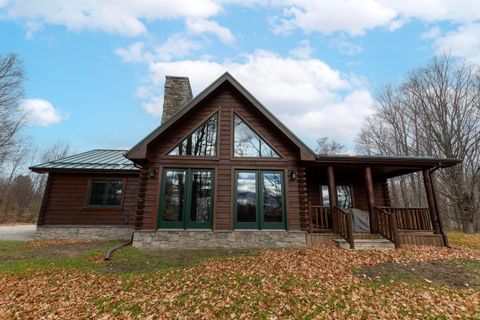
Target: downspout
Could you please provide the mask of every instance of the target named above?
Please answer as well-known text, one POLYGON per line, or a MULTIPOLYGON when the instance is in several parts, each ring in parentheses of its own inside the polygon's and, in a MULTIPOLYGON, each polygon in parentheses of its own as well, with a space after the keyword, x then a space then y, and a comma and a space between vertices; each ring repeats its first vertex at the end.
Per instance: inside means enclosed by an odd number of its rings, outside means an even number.
POLYGON ((450 248, 452 247, 449 245, 448 238, 444 230, 443 224, 438 206, 437 198, 435 188, 432 177, 432 173, 441 168, 441 162, 439 162, 437 166, 429 170, 430 177, 431 177, 433 193, 434 200, 436 212, 437 214, 437 219, 439 226, 440 231, 442 236, 445 247, 450 248))
POLYGON ((134 233, 132 232, 131 238, 128 242, 124 243, 112 248, 108 251, 104 257, 104 261, 109 261, 114 252, 124 247, 132 245, 134 237, 134 233))

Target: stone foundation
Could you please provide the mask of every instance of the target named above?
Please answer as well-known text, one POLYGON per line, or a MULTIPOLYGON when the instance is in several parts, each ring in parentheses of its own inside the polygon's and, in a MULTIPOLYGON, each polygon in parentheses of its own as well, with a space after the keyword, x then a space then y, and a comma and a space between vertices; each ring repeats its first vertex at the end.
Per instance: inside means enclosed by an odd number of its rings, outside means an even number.
POLYGON ((36 240, 130 240, 134 228, 126 227, 102 226, 37 226, 37 230, 35 236, 36 240))
POLYGON ((166 249, 185 248, 259 248, 282 247, 288 247, 293 248, 306 246, 306 233, 302 231, 266 230, 247 230, 225 231, 199 230, 160 230, 154 231, 136 230, 134 234, 133 246, 139 248, 162 248, 166 249))

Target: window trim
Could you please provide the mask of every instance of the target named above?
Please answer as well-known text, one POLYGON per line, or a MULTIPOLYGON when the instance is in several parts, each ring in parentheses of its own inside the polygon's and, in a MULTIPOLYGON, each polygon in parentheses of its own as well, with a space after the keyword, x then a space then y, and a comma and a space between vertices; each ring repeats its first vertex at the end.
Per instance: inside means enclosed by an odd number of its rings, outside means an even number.
MULTIPOLYGON (((122 209, 124 202, 124 195, 126 188, 126 178, 89 178, 89 181, 85 209, 122 209), (121 195, 120 204, 116 205, 108 205, 104 204, 100 205, 90 205, 92 187, 94 182, 105 182, 109 185, 112 181, 117 182, 122 182, 122 191, 121 195)), ((107 193, 108 188, 107 187, 102 198, 102 202, 105 203, 105 200, 107 193)))
POLYGON ((193 167, 164 167, 162 170, 162 178, 160 186, 160 191, 158 208, 157 213, 157 229, 169 229, 173 228, 182 229, 211 229, 213 224, 214 209, 215 203, 215 185, 216 181, 215 178, 216 170, 213 168, 207 168, 201 167, 197 168, 193 167), (192 222, 189 215, 191 206, 192 180, 192 171, 210 171, 212 179, 211 184, 211 193, 209 218, 209 222, 192 222), (185 172, 185 181, 186 187, 184 191, 184 195, 182 211, 182 221, 162 221, 163 216, 162 213, 165 202, 166 174, 168 170, 173 171, 180 171, 185 172))
POLYGON ((265 137, 252 127, 252 125, 243 117, 237 112, 233 110, 231 118, 231 148, 230 146, 231 158, 233 160, 264 160, 268 161, 275 160, 280 160, 284 159, 283 155, 273 146, 268 141, 265 137), (273 150, 278 154, 278 157, 240 157, 236 156, 234 151, 235 147, 235 116, 237 116, 256 134, 273 150))
POLYGON ((202 120, 199 125, 195 127, 185 135, 174 143, 174 146, 168 149, 164 154, 165 157, 179 159, 208 159, 210 160, 219 158, 219 131, 220 125, 219 127, 220 117, 220 108, 218 108, 202 120), (215 114, 217 117, 216 129, 215 156, 205 156, 183 155, 170 155, 169 153, 173 151, 176 147, 192 134, 212 117, 214 116, 215 114))
POLYGON ((274 229, 287 230, 287 223, 286 219, 287 215, 286 200, 286 190, 285 171, 280 169, 276 170, 277 169, 234 169, 234 189, 233 202, 234 212, 233 210, 234 218, 234 229, 252 229, 259 230, 274 229), (240 172, 255 172, 257 193, 256 198, 256 222, 239 222, 237 214, 237 204, 238 184, 237 173, 240 172), (281 173, 282 195, 282 222, 265 222, 264 212, 263 185, 263 175, 266 173, 281 173))

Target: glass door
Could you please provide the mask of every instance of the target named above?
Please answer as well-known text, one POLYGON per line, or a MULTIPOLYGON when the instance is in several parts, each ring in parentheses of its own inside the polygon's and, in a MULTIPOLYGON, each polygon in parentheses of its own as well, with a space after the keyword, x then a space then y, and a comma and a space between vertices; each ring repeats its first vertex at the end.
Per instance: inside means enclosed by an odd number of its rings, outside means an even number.
POLYGON ((199 169, 164 169, 162 181, 158 219, 158 224, 159 228, 210 228, 211 224, 213 208, 213 185, 214 175, 213 170, 199 169))
POLYGON ((235 221, 235 228, 244 229, 285 229, 284 177, 283 171, 254 171, 240 170, 235 172, 235 197, 234 201, 235 221))

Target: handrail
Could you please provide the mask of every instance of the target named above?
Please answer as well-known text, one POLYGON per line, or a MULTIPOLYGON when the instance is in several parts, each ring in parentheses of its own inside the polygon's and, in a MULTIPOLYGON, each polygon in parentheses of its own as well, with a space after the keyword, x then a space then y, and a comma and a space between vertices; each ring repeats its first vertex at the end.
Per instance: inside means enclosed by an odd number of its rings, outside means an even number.
POLYGON ((397 221, 397 228, 404 230, 429 231, 433 230, 429 208, 415 207, 376 207, 388 213, 394 214, 397 221))
POLYGON ((342 236, 350 245, 350 249, 354 249, 353 227, 352 226, 352 213, 335 206, 333 209, 333 215, 332 213, 333 220, 333 224, 335 227, 334 231, 342 236))
POLYGON ((380 235, 394 243, 395 248, 400 248, 400 241, 398 233, 397 222, 397 218, 395 213, 390 212, 386 211, 383 207, 375 207, 374 211, 375 215, 376 226, 376 230, 380 235))
POLYGON ((332 223, 331 212, 330 207, 314 205, 312 205, 310 201, 308 204, 309 232, 313 232, 315 230, 328 229, 332 229, 332 223))

